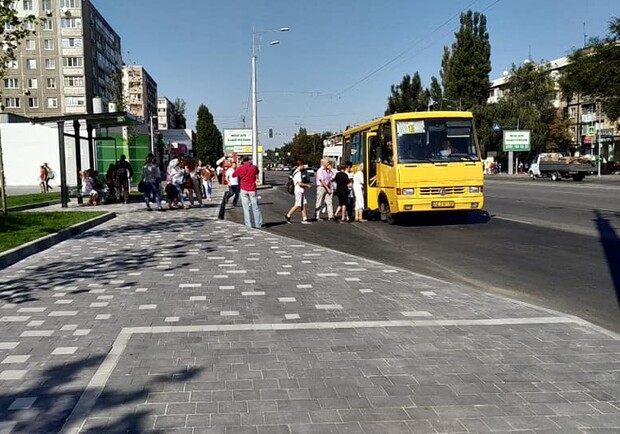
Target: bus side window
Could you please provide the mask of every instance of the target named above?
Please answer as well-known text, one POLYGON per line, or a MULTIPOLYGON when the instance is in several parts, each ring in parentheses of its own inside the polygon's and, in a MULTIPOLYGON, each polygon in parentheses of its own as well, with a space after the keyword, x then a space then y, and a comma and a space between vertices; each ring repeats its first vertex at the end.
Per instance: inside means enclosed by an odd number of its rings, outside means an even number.
POLYGON ((385 123, 380 126, 379 132, 379 136, 378 151, 377 156, 380 161, 385 164, 393 164, 393 148, 391 126, 389 123, 385 123))

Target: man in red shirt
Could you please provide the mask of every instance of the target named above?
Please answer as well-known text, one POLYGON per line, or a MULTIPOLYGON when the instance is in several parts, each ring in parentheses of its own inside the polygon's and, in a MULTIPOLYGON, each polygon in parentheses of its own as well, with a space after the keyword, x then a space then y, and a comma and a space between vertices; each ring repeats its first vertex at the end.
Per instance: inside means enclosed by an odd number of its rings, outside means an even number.
POLYGON ((251 163, 249 157, 243 157, 243 164, 235 170, 232 176, 238 178, 240 187, 240 194, 244 215, 244 222, 247 227, 252 227, 252 223, 250 213, 250 206, 251 206, 254 219, 254 228, 261 228, 263 225, 263 219, 258 204, 256 188, 256 180, 259 173, 259 169, 251 163))

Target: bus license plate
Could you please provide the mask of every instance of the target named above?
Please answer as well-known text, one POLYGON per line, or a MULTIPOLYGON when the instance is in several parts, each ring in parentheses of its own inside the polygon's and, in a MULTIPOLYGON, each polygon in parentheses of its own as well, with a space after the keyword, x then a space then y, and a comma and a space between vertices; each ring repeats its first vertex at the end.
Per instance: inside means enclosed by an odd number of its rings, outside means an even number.
POLYGON ((455 206, 455 202, 453 201, 435 201, 433 202, 432 203, 432 208, 454 208, 455 206))

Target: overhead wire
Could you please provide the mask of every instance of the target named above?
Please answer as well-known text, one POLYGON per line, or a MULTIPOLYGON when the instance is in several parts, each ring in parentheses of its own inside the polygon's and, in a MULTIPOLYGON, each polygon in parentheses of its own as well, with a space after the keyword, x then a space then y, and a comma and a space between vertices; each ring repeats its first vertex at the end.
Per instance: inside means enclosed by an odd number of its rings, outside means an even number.
MULTIPOLYGON (((335 93, 336 96, 340 96, 372 77, 409 52, 415 47, 421 43, 431 35, 427 35, 418 39, 410 46, 392 58, 386 61, 380 66, 340 91, 335 93)), ((435 33, 447 25, 462 14, 465 10, 470 8, 480 0, 475 0, 467 6, 435 28, 431 33, 435 33)))

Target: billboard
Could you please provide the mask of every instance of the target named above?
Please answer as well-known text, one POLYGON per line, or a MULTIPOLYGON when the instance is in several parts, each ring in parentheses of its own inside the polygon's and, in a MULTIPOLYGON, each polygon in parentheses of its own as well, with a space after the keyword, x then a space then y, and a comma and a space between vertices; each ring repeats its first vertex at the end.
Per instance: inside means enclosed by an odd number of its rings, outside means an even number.
POLYGON ((249 147, 251 152, 251 148, 253 143, 252 136, 252 129, 245 129, 224 129, 224 151, 233 152, 239 152, 235 150, 235 148, 239 149, 249 147))
POLYGON ((515 130, 511 131, 503 130, 503 150, 507 152, 514 151, 531 151, 530 134, 530 130, 515 130))

